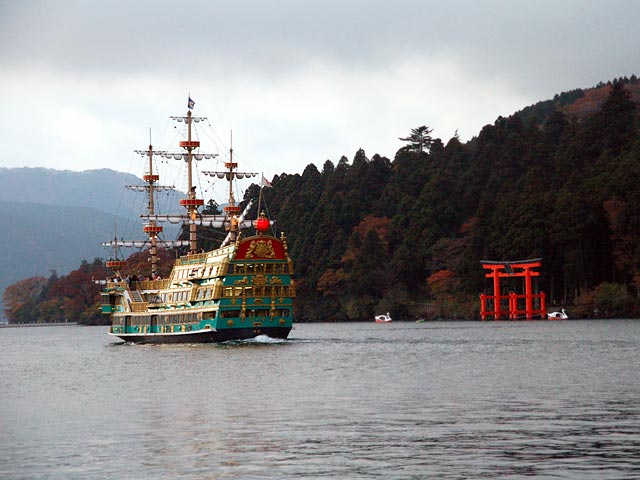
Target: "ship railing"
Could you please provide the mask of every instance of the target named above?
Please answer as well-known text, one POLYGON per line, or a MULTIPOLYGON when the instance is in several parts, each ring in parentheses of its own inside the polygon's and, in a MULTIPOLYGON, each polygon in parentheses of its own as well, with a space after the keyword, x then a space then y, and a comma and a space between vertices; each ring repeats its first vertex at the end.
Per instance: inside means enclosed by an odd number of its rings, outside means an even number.
POLYGON ((170 283, 170 279, 148 280, 127 281, 126 279, 121 279, 123 280, 109 281, 107 283, 107 289, 122 289, 129 288, 141 290, 157 290, 169 288, 168 287, 170 283))
POLYGON ((132 286, 140 290, 146 291, 147 290, 159 290, 168 288, 171 279, 160 279, 158 280, 146 280, 133 282, 132 286))
POLYGON ((145 302, 132 302, 131 305, 131 311, 134 312, 145 312, 147 309, 147 303, 145 302))
POLYGON ((202 253, 198 254, 191 254, 182 256, 176 260, 176 265, 178 266, 182 265, 186 265, 198 263, 204 263, 207 257, 207 253, 202 253))
POLYGON ((123 289, 127 287, 126 281, 122 280, 116 280, 114 281, 108 281, 107 284, 107 289, 123 289))

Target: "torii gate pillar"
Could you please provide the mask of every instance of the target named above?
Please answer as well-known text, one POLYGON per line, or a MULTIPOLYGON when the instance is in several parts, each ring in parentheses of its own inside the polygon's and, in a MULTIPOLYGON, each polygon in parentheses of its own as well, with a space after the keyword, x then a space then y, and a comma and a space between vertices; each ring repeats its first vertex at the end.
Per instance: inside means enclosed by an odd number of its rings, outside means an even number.
POLYGON ((503 315, 501 300, 508 300, 508 319, 515 320, 523 315, 528 321, 538 315, 542 318, 547 318, 545 293, 533 294, 532 278, 541 275, 536 269, 542 266, 541 258, 521 261, 482 261, 483 268, 491 271, 484 276, 493 279, 493 295, 480 294, 481 306, 481 319, 485 320, 491 315, 497 320, 501 319, 503 315), (513 292, 508 295, 501 295, 500 277, 524 277, 525 295, 519 295, 513 292), (493 300, 493 310, 487 310, 487 300, 493 300), (539 308, 534 309, 534 299, 539 299, 539 308), (519 307, 519 300, 524 300, 524 310, 519 307))

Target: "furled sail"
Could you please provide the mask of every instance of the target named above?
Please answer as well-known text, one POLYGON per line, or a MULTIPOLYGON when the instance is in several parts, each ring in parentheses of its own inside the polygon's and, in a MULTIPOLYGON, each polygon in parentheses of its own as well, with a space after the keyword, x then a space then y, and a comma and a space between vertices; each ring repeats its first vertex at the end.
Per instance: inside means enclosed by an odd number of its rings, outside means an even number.
MULTIPOLYGON (((187 123, 187 118, 189 117, 181 116, 170 116, 169 118, 176 121, 180 122, 184 122, 187 123)), ((201 117, 191 116, 191 121, 195 123, 199 123, 201 121, 205 121, 209 119, 206 117, 201 117)))
MULTIPOLYGON (((181 160, 187 161, 188 157, 188 153, 175 153, 166 152, 157 155, 169 159, 181 160)), ((203 159, 209 159, 214 158, 218 156, 218 154, 198 153, 192 153, 192 158, 199 161, 203 159)))
MULTIPOLYGON (((102 243, 101 245, 107 247, 126 247, 143 248, 151 246, 151 239, 145 240, 114 240, 102 243)), ((173 241, 156 239, 157 246, 163 246, 167 248, 185 246, 189 246, 189 240, 175 240, 173 241)))
MULTIPOLYGON (((126 185, 126 188, 131 190, 133 191, 144 192, 148 190, 149 189, 149 185, 126 185)), ((153 185, 153 189, 158 192, 167 191, 171 191, 175 189, 175 187, 173 186, 159 186, 153 185)))
MULTIPOLYGON (((230 221, 228 217, 224 215, 198 215, 195 219, 191 219, 188 215, 181 215, 177 214, 171 215, 152 215, 144 214, 139 217, 145 222, 166 222, 174 224, 182 223, 185 224, 192 224, 209 227, 220 228, 230 225, 230 221)), ((239 222, 240 228, 247 228, 252 226, 252 220, 244 220, 239 222)))
POLYGON ((250 178, 254 177, 258 175, 258 173, 248 172, 229 172, 207 171, 203 171, 202 173, 209 176, 214 177, 221 179, 226 178, 226 180, 230 180, 234 178, 242 179, 245 178, 250 178))
POLYGON ((186 223, 189 218, 187 215, 180 214, 166 215, 162 215, 156 214, 152 215, 144 214, 139 217, 146 222, 166 222, 174 224, 186 223))

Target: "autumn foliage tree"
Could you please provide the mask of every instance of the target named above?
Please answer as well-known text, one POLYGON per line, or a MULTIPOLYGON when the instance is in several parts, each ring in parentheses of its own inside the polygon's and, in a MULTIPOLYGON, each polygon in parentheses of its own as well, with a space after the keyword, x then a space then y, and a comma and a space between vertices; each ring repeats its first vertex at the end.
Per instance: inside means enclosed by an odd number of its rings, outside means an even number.
MULTIPOLYGON (((86 324, 105 324, 109 319, 100 313, 100 291, 103 286, 100 282, 113 276, 113 272, 106 268, 102 259, 96 259, 91 263, 83 261, 80 267, 60 277, 54 270, 48 279, 41 277, 34 277, 23 280, 8 287, 3 295, 4 311, 10 323, 47 323, 74 322, 86 324)), ((150 273, 149 251, 135 252, 128 258, 126 269, 121 273, 126 276, 127 274, 144 275, 150 273)), ((165 249, 159 249, 159 267, 162 274, 167 275, 175 259, 175 252, 165 249)))
POLYGON ((3 295, 4 312, 7 318, 13 323, 22 323, 29 320, 26 314, 32 309, 45 290, 47 283, 46 277, 36 276, 19 281, 7 287, 3 295))

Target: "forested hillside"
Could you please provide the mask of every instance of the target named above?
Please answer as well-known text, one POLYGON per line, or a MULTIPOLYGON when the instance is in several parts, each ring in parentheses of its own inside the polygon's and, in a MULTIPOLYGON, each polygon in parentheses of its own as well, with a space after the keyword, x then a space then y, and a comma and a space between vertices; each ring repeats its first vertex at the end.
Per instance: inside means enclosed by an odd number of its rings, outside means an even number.
MULTIPOLYGON (((542 257, 543 265, 539 286, 547 294, 549 306, 571 306, 572 316, 637 316, 640 279, 640 140, 638 133, 638 82, 634 77, 588 90, 568 92, 485 126, 477 136, 465 144, 455 137, 447 141, 432 138, 428 126, 417 127, 401 139, 407 143, 392 160, 358 150, 352 160, 344 157, 335 163, 328 160, 322 165, 309 164, 302 174, 283 174, 273 178, 273 187, 262 190, 270 217, 277 219, 277 231, 284 231, 296 269, 298 299, 296 317, 298 321, 372 320, 374 314, 389 311, 396 318, 479 318, 479 293, 491 290, 484 278, 480 260, 518 260, 542 257)), ((258 200, 259 186, 249 188, 244 198, 258 200)), ((20 301, 12 305, 20 313, 20 301)))
POLYGON ((445 143, 428 137, 429 129, 416 129, 392 161, 374 154, 370 159, 361 149, 351 161, 343 157, 337 164, 327 161, 319 168, 311 163, 301 175, 280 175, 273 180, 274 188, 264 191, 272 215, 279 220, 278 229, 286 231, 297 268, 300 317, 307 320, 371 319, 375 313, 390 311, 397 316, 478 317, 478 294, 487 288, 479 261, 543 258, 543 273, 539 287, 547 293, 550 305, 576 304, 574 311, 588 316, 595 308, 600 315, 635 315, 640 277, 640 150, 637 109, 630 92, 638 87, 634 77, 633 82, 618 82, 595 89, 606 94, 590 116, 564 114, 562 107, 533 115, 525 111, 485 127, 475 139, 463 145, 456 137, 445 143))

